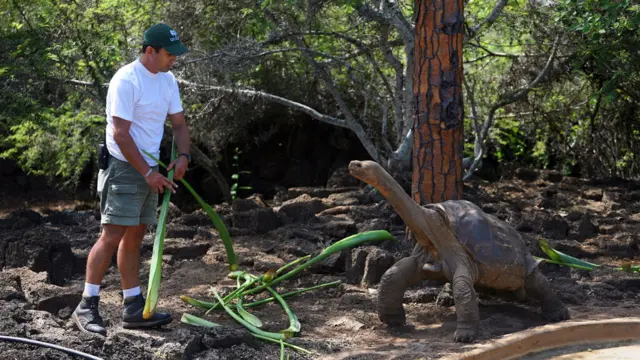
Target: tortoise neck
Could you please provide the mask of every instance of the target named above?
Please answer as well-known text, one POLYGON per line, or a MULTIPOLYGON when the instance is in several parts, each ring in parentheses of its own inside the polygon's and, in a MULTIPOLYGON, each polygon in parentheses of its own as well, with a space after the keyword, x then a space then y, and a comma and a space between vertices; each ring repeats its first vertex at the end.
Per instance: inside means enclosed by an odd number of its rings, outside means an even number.
POLYGON ((391 205, 409 228, 413 231, 418 231, 422 227, 420 219, 423 217, 423 208, 413 200, 391 176, 381 167, 376 167, 374 177, 375 181, 371 183, 391 205))

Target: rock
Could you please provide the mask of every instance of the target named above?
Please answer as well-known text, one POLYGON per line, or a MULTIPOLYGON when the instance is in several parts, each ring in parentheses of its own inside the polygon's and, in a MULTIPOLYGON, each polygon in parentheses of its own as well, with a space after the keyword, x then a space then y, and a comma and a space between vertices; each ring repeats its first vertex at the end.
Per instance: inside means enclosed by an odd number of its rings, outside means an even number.
POLYGON ((376 189, 371 186, 372 185, 366 185, 364 189, 365 193, 367 194, 368 202, 375 203, 381 202, 382 201, 386 201, 386 200, 382 194, 376 189))
POLYGON ((229 227, 228 230, 229 234, 231 237, 238 236, 246 236, 253 235, 256 233, 250 229, 241 228, 229 227))
POLYGON ((37 212, 30 209, 25 208, 21 208, 12 212, 8 215, 7 219, 13 222, 23 219, 33 226, 43 224, 43 219, 42 215, 37 212))
POLYGON ((567 238, 570 228, 568 223, 563 219, 559 217, 553 217, 555 218, 545 220, 543 223, 543 231, 546 236, 552 239, 563 240, 567 238))
POLYGON ((323 233, 328 238, 336 240, 340 240, 349 236, 356 234, 358 231, 355 221, 345 217, 322 217, 320 223, 314 224, 310 224, 309 228, 317 230, 323 233))
POLYGON ((303 195, 308 195, 312 198, 328 198, 330 195, 335 194, 351 192, 360 190, 360 187, 354 186, 350 187, 337 187, 333 188, 309 187, 295 187, 287 189, 287 193, 285 201, 297 198, 303 195))
POLYGON ((234 212, 241 212, 248 211, 253 209, 266 208, 268 207, 261 195, 255 194, 245 199, 236 199, 232 201, 231 207, 234 212))
MULTIPOLYGON (((167 215, 167 222, 171 222, 176 220, 182 216, 182 212, 173 202, 169 202, 169 205, 167 215)), ((158 206, 156 210, 156 217, 159 217, 161 212, 162 207, 158 206)), ((162 198, 162 196, 159 197, 162 198)))
POLYGON ((613 300, 623 300, 624 295, 621 291, 612 285, 604 283, 596 283, 589 286, 589 291, 598 298, 613 300))
POLYGON ((272 208, 267 207, 263 208, 257 207, 259 208, 253 208, 247 211, 235 212, 232 215, 232 220, 235 228, 241 228, 249 230, 257 234, 263 234, 277 228, 282 223, 272 208))
POLYGON ((445 307, 449 307, 454 305, 455 304, 453 295, 451 285, 450 283, 446 283, 442 288, 438 294, 436 298, 436 305, 438 306, 445 307))
POLYGON ((306 240, 312 243, 319 243, 323 242, 327 239, 321 232, 321 228, 309 228, 304 226, 294 225, 286 225, 288 226, 281 227, 277 229, 272 233, 281 243, 285 243, 291 239, 301 239, 306 240))
POLYGON ((199 258, 205 255, 212 245, 211 241, 203 240, 198 240, 179 238, 166 238, 164 242, 163 255, 173 255, 171 260, 182 259, 188 259, 199 258))
POLYGON ((325 274, 331 274, 340 273, 345 271, 348 250, 344 250, 342 251, 331 255, 322 261, 318 263, 314 264, 310 267, 310 271, 314 273, 325 274))
POLYGON ((177 223, 188 226, 213 226, 213 223, 204 210, 200 209, 190 214, 184 214, 174 221, 177 223))
POLYGON ((582 212, 576 211, 572 211, 570 212, 569 212, 566 218, 569 221, 576 221, 582 219, 584 215, 582 212))
POLYGON ((166 225, 165 232, 165 239, 175 238, 176 239, 192 239, 196 236, 197 228, 194 226, 189 226, 171 223, 166 225))
POLYGON ((603 197, 603 190, 601 189, 588 189, 583 192, 582 195, 583 198, 596 201, 602 201, 603 197))
POLYGON ((552 209, 556 207, 556 203, 555 199, 547 198, 542 198, 541 200, 540 198, 536 205, 538 208, 545 209, 552 209))
POLYGON ((562 181, 564 177, 562 173, 558 171, 551 170, 547 170, 542 172, 542 178, 547 181, 554 183, 558 183, 562 181))
POLYGON ((297 257, 302 257, 313 253, 317 248, 314 244, 307 240, 299 238, 294 238, 284 242, 284 251, 285 253, 293 255, 297 257))
POLYGON ((134 335, 126 332, 120 331, 120 332, 106 338, 103 345, 102 350, 105 356, 104 359, 131 359, 150 360, 154 359, 151 353, 145 351, 144 343, 150 343, 155 340, 150 339, 146 339, 143 341, 139 338, 139 334, 134 335))
POLYGON ((593 283, 602 283, 610 285, 623 292, 628 292, 637 293, 640 289, 640 277, 637 276, 637 274, 614 270, 599 270, 593 274, 593 283))
POLYGON ((71 287, 62 287, 50 284, 48 280, 48 274, 45 272, 34 272, 26 268, 11 269, 12 274, 17 275, 20 280, 20 287, 27 301, 32 304, 36 310, 41 310, 56 315, 62 310, 66 308, 75 308, 81 299, 82 290, 82 285, 78 285, 71 287))
POLYGON ((390 220, 377 218, 376 219, 372 219, 357 225, 358 232, 362 232, 378 230, 385 230, 390 231, 391 225, 390 220))
POLYGON ((528 182, 537 180, 539 175, 537 171, 531 169, 525 168, 517 168, 515 172, 516 177, 524 181, 528 181, 528 182))
MULTIPOLYGON (((585 249, 593 250, 593 247, 590 249, 582 244, 575 240, 560 240, 558 241, 550 242, 551 247, 568 255, 581 259, 590 258, 594 258, 599 254, 595 251, 589 251, 585 249)), ((586 245, 586 241, 584 244, 586 245)))
POLYGON ((367 196, 361 191, 349 191, 351 192, 338 193, 334 194, 330 194, 327 199, 330 206, 339 206, 358 205, 367 201, 367 196))
POLYGON ((438 288, 430 288, 414 290, 408 290, 406 291, 403 299, 403 303, 429 303, 435 301, 439 293, 438 288))
POLYGON ((0 239, 0 267, 15 268, 26 266, 36 272, 46 271, 49 275, 49 278, 52 283, 58 285, 63 285, 73 276, 75 259, 67 238, 64 234, 56 230, 42 227, 37 227, 31 229, 14 231, 3 234, 3 238, 0 239))
POLYGON ((371 251, 371 247, 362 247, 353 249, 347 254, 346 265, 346 271, 347 283, 352 284, 358 284, 362 281, 366 264, 366 260, 369 253, 371 251))
POLYGON ((551 186, 549 187, 548 187, 542 191, 542 195, 546 198, 551 198, 557 195, 559 191, 557 186, 551 186))
POLYGON ((494 214, 498 212, 498 205, 493 203, 486 203, 481 206, 481 207, 484 212, 488 214, 494 214))
POLYGON ((224 327, 204 328, 207 330, 202 332, 203 336, 201 341, 203 346, 208 349, 227 348, 245 343, 250 343, 254 342, 253 337, 248 331, 240 328, 231 328, 222 326, 224 327))
POLYGON ((277 210, 277 213, 285 224, 294 223, 303 223, 308 221, 315 217, 316 214, 326 209, 326 207, 320 199, 312 197, 306 194, 304 194, 290 200, 285 201, 277 210))
POLYGON ((66 210, 64 211, 46 211, 47 215, 44 221, 49 223, 53 225, 63 225, 67 226, 78 225, 79 223, 75 216, 75 212, 66 210))
POLYGON ((392 254, 382 249, 374 248, 368 255, 366 259, 364 273, 360 284, 364 287, 369 287, 379 283, 382 276, 395 262, 395 259, 392 254))
POLYGON ((354 187, 359 185, 359 180, 350 175, 348 168, 342 167, 333 171, 329 177, 327 181, 326 187, 329 188, 354 187))
POLYGON ((218 235, 218 233, 214 230, 208 227, 198 227, 196 231, 196 237, 207 240, 215 239, 218 235))
POLYGON ((24 295, 20 287, 20 278, 17 274, 6 272, 0 272, 0 300, 9 301, 16 299, 22 301, 26 300, 24 295))
POLYGON ((589 215, 584 215, 581 220, 579 225, 578 232, 578 241, 583 242, 583 241, 596 235, 597 233, 597 227, 592 223, 589 215))
POLYGON ((598 248, 598 253, 602 255, 615 257, 628 258, 632 258, 636 255, 634 247, 636 243, 634 236, 630 234, 620 233, 612 237, 608 236, 600 236, 592 240, 588 241, 588 243, 593 244, 598 248))
POLYGON ((328 326, 335 327, 346 330, 351 331, 357 331, 364 327, 364 324, 348 316, 340 316, 342 317, 333 318, 324 323, 328 326))

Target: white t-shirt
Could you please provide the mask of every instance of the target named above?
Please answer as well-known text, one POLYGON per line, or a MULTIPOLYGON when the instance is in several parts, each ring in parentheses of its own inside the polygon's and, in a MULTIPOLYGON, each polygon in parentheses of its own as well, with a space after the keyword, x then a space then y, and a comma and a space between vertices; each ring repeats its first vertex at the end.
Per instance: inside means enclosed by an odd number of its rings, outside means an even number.
POLYGON ((177 81, 171 72, 159 72, 155 74, 146 69, 139 59, 119 69, 110 81, 106 102, 106 145, 111 155, 122 161, 127 161, 113 138, 114 130, 113 115, 132 122, 129 132, 143 157, 151 167, 158 164, 142 152, 142 149, 159 158, 159 149, 164 130, 164 125, 168 114, 173 114, 183 111, 177 81))

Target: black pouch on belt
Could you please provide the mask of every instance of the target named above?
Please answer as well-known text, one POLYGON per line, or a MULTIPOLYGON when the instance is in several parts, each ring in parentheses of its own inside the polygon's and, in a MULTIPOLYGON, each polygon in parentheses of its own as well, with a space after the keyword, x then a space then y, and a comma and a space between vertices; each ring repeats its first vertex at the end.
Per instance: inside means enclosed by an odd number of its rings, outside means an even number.
POLYGON ((110 154, 105 144, 99 144, 98 147, 98 160, 100 169, 105 170, 107 169, 109 161, 110 154))

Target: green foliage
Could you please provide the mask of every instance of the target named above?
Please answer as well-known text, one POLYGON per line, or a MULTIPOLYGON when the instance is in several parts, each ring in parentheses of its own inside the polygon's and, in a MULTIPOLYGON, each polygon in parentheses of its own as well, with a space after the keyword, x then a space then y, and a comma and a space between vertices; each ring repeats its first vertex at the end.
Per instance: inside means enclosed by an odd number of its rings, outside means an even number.
POLYGON ((2 157, 14 159, 28 173, 46 176, 60 185, 73 187, 94 155, 104 123, 104 103, 107 89, 103 85, 124 62, 130 61, 135 54, 139 40, 132 42, 132 34, 138 39, 142 23, 148 18, 151 5, 120 0, 71 2, 50 0, 29 1, 0 1, 4 13, 0 21, 0 84, 7 89, 0 98, 0 150, 2 157))
POLYGON ((233 160, 232 165, 234 169, 235 173, 231 177, 233 181, 231 188, 231 193, 232 199, 236 199, 240 190, 250 190, 253 188, 250 186, 240 186, 240 174, 251 174, 251 171, 245 170, 240 170, 240 161, 239 159, 242 152, 237 146, 234 150, 233 160))
POLYGON ((25 117, 19 125, 14 125, 10 128, 11 134, 3 141, 2 146, 9 149, 0 153, 0 157, 16 159, 24 169, 28 169, 30 174, 49 176, 55 176, 68 181, 67 185, 73 185, 79 178, 85 166, 91 159, 95 146, 101 137, 101 129, 100 124, 104 121, 104 117, 73 109, 69 104, 65 104, 57 109, 42 109, 38 112, 25 117))
MULTIPOLYGON (((338 119, 346 117, 332 95, 337 92, 381 152, 394 151, 399 137, 397 124, 393 123, 395 70, 379 47, 382 25, 361 15, 358 6, 372 3, 364 0, 345 0, 328 2, 223 0, 214 2, 187 0, 176 3, 111 0, 71 2, 66 0, 0 1, 0 84, 5 90, 0 98, 0 154, 18 161, 25 170, 73 185, 91 160, 104 125, 105 84, 116 70, 137 56, 142 31, 154 22, 165 21, 175 27, 192 51, 185 57, 186 63, 173 71, 178 77, 203 84, 256 89, 296 101, 338 119), (307 54, 330 76, 333 89, 320 80, 320 72, 309 64, 307 54), (382 112, 389 114, 387 127, 382 127, 382 112), (307 45, 312 52, 301 51, 307 45)), ((486 25, 464 46, 465 78, 474 85, 478 120, 483 122, 494 105, 506 95, 533 81, 546 62, 551 43, 559 36, 558 55, 548 76, 523 98, 498 110, 487 144, 497 160, 588 175, 615 175, 627 177, 640 175, 640 159, 635 155, 640 149, 640 75, 640 9, 634 0, 560 0, 557 5, 532 7, 527 0, 510 1, 495 23, 486 25)), ((273 122, 277 131, 307 116, 267 101, 202 90, 181 92, 194 144, 211 150, 216 161, 231 143, 247 143, 246 129, 260 122, 273 122)), ((495 1, 473 0, 466 2, 465 17, 469 29, 482 22, 493 9, 495 1)), ((472 156, 474 139, 469 94, 465 94, 465 156, 472 156)), ((390 25, 388 38, 392 53, 403 65, 407 61, 399 32, 390 25)), ((232 179, 232 197, 252 187, 240 185, 244 174, 235 158, 232 179)), ((413 1, 403 0, 395 2, 408 23, 412 23, 413 1)), ((262 132, 254 141, 265 143, 275 131, 262 132)))
MULTIPOLYGON (((638 61, 638 49, 640 49, 640 5, 631 0, 560 0, 556 20, 564 25, 574 40, 577 47, 575 65, 581 68, 601 84, 600 94, 604 95, 605 101, 612 101, 627 92, 629 87, 639 84, 638 74, 640 70, 640 61, 638 61)), ((631 92, 637 94, 637 87, 631 92)))

